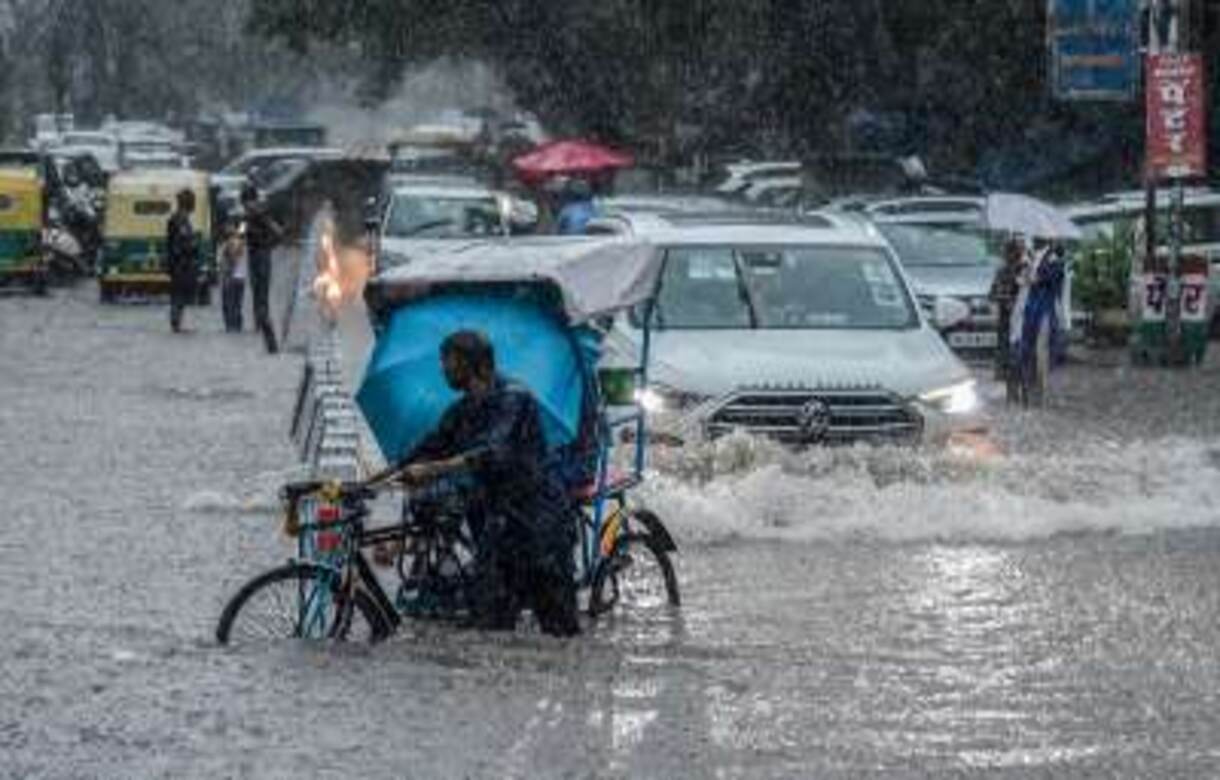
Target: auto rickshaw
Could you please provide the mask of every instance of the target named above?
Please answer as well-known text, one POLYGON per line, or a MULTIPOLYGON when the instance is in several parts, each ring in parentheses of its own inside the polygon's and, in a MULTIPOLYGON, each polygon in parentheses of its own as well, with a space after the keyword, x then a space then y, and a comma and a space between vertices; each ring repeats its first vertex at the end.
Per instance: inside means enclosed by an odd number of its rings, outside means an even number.
POLYGON ((43 233, 45 210, 45 190, 43 181, 37 168, 12 168, 0 170, 0 286, 12 283, 24 284, 39 294, 45 294, 49 280, 49 270, 43 247, 43 233))
POLYGON ((170 284, 166 254, 167 224, 176 207, 177 192, 186 189, 195 192, 196 205, 191 222, 202 238, 200 253, 197 262, 196 302, 208 306, 217 277, 212 237, 212 220, 208 174, 191 170, 164 169, 121 172, 111 176, 107 192, 107 204, 103 229, 103 248, 99 271, 99 294, 102 302, 111 302, 121 294, 136 293, 151 294, 169 292, 170 284))

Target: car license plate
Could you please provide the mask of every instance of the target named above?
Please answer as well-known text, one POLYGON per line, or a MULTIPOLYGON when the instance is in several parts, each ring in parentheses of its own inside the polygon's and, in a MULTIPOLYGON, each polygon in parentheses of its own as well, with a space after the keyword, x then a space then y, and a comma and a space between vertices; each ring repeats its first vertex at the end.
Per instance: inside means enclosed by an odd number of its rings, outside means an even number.
POLYGON ((956 332, 948 334, 948 345, 953 348, 994 348, 998 346, 997 332, 990 332, 956 332))

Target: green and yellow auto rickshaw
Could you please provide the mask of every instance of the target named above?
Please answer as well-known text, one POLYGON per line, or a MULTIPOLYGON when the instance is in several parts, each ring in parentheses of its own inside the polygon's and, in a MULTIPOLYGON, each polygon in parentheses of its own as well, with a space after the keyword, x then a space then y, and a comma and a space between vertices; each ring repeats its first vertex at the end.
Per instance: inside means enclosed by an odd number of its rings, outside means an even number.
POLYGON ((49 278, 49 270, 43 247, 43 233, 45 210, 45 190, 43 181, 36 168, 0 168, 0 285, 23 284, 40 294, 45 294, 49 278))
POLYGON ((103 231, 103 248, 99 271, 100 298, 104 302, 114 301, 119 295, 167 293, 171 286, 166 260, 166 239, 168 222, 176 207, 176 194, 185 189, 194 192, 196 200, 192 223, 201 235, 201 248, 197 262, 197 302, 208 306, 217 277, 212 238, 212 218, 209 195, 209 176, 204 172, 181 169, 159 169, 121 172, 112 176, 107 189, 107 202, 103 231))

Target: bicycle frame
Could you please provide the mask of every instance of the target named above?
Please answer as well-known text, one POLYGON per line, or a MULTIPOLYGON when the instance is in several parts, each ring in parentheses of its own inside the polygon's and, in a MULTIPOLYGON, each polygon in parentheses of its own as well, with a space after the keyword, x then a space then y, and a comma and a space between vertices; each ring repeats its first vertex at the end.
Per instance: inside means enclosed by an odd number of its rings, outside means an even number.
POLYGON ((342 494, 343 488, 338 486, 330 496, 321 496, 318 490, 289 500, 288 523, 294 526, 286 531, 297 539, 297 560, 312 564, 328 574, 323 581, 315 582, 309 593, 299 593, 298 624, 301 638, 331 638, 350 617, 350 604, 356 587, 368 594, 391 630, 400 624, 401 618, 361 550, 382 542, 403 538, 399 525, 367 530, 364 523, 369 513, 362 496, 352 498, 342 494), (349 601, 336 614, 336 621, 328 627, 324 617, 329 614, 335 592, 349 601), (319 519, 322 506, 338 509, 338 517, 294 523, 292 519, 302 514, 319 519))
MULTIPOLYGON (((582 588, 588 586, 599 559, 609 555, 614 536, 626 531, 623 526, 626 518, 626 492, 642 483, 646 459, 646 415, 637 397, 633 399, 633 411, 613 419, 604 403, 604 396, 595 376, 585 380, 597 395, 599 411, 598 432, 598 459, 595 486, 587 502, 590 506, 592 516, 582 523, 580 536, 582 572, 579 584, 582 588), (633 459, 631 472, 623 478, 611 483, 611 461, 614 446, 615 432, 634 425, 633 459), (616 504, 615 511, 608 514, 607 507, 612 503, 616 504)), ((648 369, 651 347, 651 316, 654 303, 650 300, 645 305, 639 362, 631 371, 637 391, 648 387, 648 369)))

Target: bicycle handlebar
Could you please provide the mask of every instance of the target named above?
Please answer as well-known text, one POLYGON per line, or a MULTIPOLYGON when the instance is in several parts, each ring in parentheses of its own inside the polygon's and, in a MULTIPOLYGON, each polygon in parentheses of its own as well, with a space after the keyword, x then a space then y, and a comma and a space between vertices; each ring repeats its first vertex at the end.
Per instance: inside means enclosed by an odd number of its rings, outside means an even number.
POLYGON ((306 496, 323 491, 332 486, 340 499, 370 500, 377 497, 382 490, 392 486, 393 478, 399 473, 399 469, 390 469, 375 475, 367 480, 356 482, 347 482, 311 480, 286 484, 280 490, 282 498, 294 503, 306 496))

